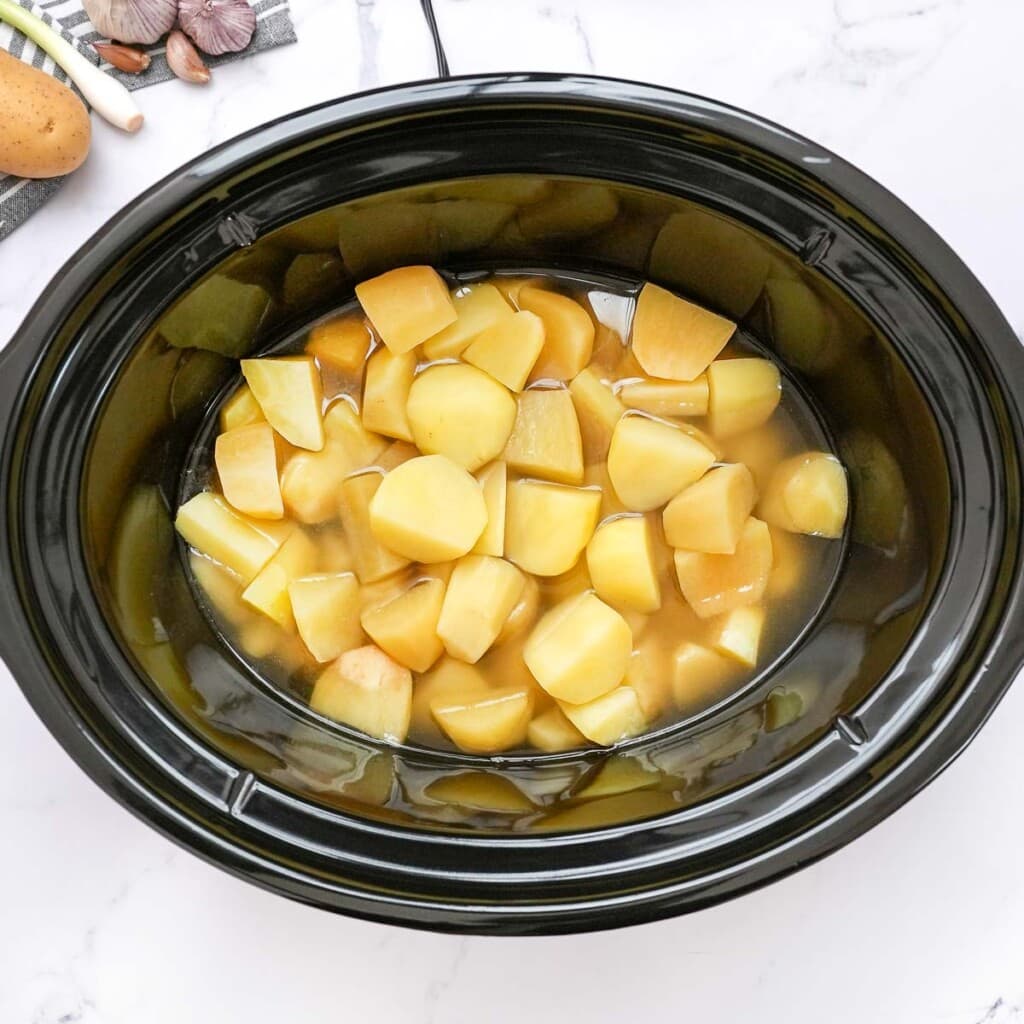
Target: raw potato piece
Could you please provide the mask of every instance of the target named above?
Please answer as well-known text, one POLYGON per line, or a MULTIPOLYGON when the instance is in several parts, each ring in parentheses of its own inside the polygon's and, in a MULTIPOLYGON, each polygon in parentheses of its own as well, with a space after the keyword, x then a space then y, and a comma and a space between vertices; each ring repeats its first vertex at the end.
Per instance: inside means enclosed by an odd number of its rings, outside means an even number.
POLYGON ((734 664, 715 651, 696 643, 687 641, 678 648, 673 657, 672 676, 672 692, 677 708, 690 708, 704 704, 711 695, 718 691, 734 672, 734 664))
POLYGON ((466 753, 491 754, 523 745, 533 710, 533 694, 519 686, 493 688, 469 701, 440 697, 434 698, 431 703, 431 711, 438 724, 455 745, 466 753))
POLYGON ((714 468, 671 500, 663 512, 663 524, 666 541, 671 547, 717 554, 733 554, 744 526, 754 506, 755 492, 753 477, 743 464, 730 464, 714 468))
POLYGON ((607 746, 641 733, 647 726, 636 691, 630 686, 619 686, 604 695, 586 703, 577 705, 561 703, 560 708, 573 726, 588 739, 595 743, 607 746))
POLYGON ((522 473, 565 484, 582 484, 584 471, 580 427, 569 390, 538 388, 523 392, 518 399, 518 412, 512 432, 505 449, 504 457, 508 464, 522 473))
POLYGON ((517 602, 506 619, 495 641, 495 645, 500 645, 519 636, 532 627, 539 613, 540 603, 540 589, 535 578, 531 575, 524 575, 524 588, 517 602))
POLYGON ((255 423, 235 428, 219 435, 215 444, 215 462, 224 497, 238 511, 257 518, 281 519, 284 511, 277 471, 277 455, 273 429, 266 423, 255 423))
POLYGON ((695 613, 701 618, 709 618, 743 606, 759 603, 764 593, 773 563, 772 545, 768 526, 762 521, 752 517, 746 520, 734 554, 711 554, 677 550, 674 559, 677 577, 684 597, 695 613))
POLYGON ((341 485, 341 497, 339 512, 345 533, 350 542, 356 573, 361 583, 366 584, 380 580, 408 566, 409 560, 390 550, 378 541, 371 525, 370 503, 381 485, 383 476, 376 472, 368 472, 345 479, 341 485))
POLYGON ((395 660, 416 672, 426 672, 442 653, 443 648, 437 632, 439 619, 445 595, 445 584, 439 579, 427 579, 416 584, 386 603, 363 611, 361 619, 363 627, 376 644, 395 660))
POLYGON ((362 423, 367 430, 409 442, 414 440, 406 411, 406 407, 416 368, 416 358, 413 352, 396 355, 384 347, 373 354, 367 363, 362 404, 362 423))
POLYGON ((848 509, 848 491, 845 471, 839 461, 832 455, 822 452, 808 452, 788 459, 777 465, 759 505, 759 513, 769 524, 793 532, 832 538, 841 537, 844 528, 848 509))
POLYGON ((315 545, 303 531, 295 530, 282 545, 242 593, 242 600, 251 607, 265 615, 287 630, 295 627, 288 591, 289 582, 308 574, 314 570, 317 556, 315 545))
POLYGON ((539 202, 529 204, 519 211, 517 219, 522 235, 528 239, 581 238, 594 233, 614 220, 619 210, 618 200, 613 190, 605 185, 567 182, 555 187, 554 194, 539 202))
POLYGON ((582 438, 584 459, 588 465, 603 461, 606 457, 613 431, 626 408, 609 386, 605 384, 592 368, 587 367, 578 374, 568 386, 576 411, 582 438))
POLYGON ((341 374, 352 375, 361 371, 373 339, 370 330, 362 317, 349 315, 322 322, 313 327, 305 351, 316 358, 321 365, 341 374))
POLYGON ((408 461, 419 456, 419 450, 412 444, 396 440, 384 450, 380 457, 375 460, 374 467, 387 472, 408 461))
POLYGON ((241 359, 241 370, 267 421, 286 440, 293 445, 313 451, 319 451, 324 447, 325 435, 321 412, 322 398, 322 386, 319 371, 314 360, 307 356, 241 359))
POLYGON ((505 555, 525 571, 539 576, 556 576, 571 569, 593 534, 601 504, 601 494, 597 490, 575 488, 535 481, 519 480, 509 487, 506 524, 505 555), (558 529, 552 529, 552 524, 558 524, 558 529))
POLYGON ((585 486, 593 488, 599 488, 601 493, 601 509, 600 514, 601 520, 630 510, 621 502, 616 493, 610 479, 605 461, 589 465, 585 468, 584 481, 585 486))
POLYGON ((632 351, 644 371, 650 376, 679 381, 692 381, 704 372, 725 346, 735 331, 734 323, 648 282, 643 287, 638 298, 632 326, 632 351))
POLYGON ((351 572, 306 577, 291 581, 288 586, 288 593, 296 626, 300 637, 316 661, 323 663, 336 659, 343 653, 360 645, 364 635, 359 623, 359 583, 351 572))
POLYGON ((175 522, 176 529, 186 542, 203 554, 237 572, 245 583, 250 582, 277 551, 279 544, 247 523, 229 507, 222 497, 209 492, 201 492, 188 501, 179 508, 175 522))
POLYGON ((537 715, 530 723, 527 732, 527 740, 530 745, 542 751, 551 753, 574 749, 585 744, 587 740, 568 719, 556 704, 537 715))
POLYGON ((589 363, 593 348, 595 328, 588 312, 575 300, 551 291, 524 286, 519 292, 517 302, 519 308, 538 316, 543 323, 544 339, 543 349, 530 375, 532 380, 549 379, 568 381, 577 376, 589 363))
POLYGON ((522 390, 544 345, 544 326, 539 317, 529 312, 515 312, 487 328, 475 338, 462 355, 464 360, 484 371, 511 390, 517 392, 522 390))
POLYGON ((481 489, 487 513, 487 524, 473 548, 473 553, 500 557, 504 555, 507 483, 507 468, 505 462, 497 461, 477 472, 476 479, 481 489))
POLYGON ((457 315, 456 321, 423 343, 423 355, 431 361, 460 356, 473 339, 485 330, 512 316, 513 310, 497 288, 492 284, 481 284, 462 287, 452 294, 453 305, 457 315))
POLYGON ((410 390, 407 411, 414 441, 423 453, 445 455, 472 472, 500 454, 511 434, 517 411, 516 401, 506 388, 480 369, 462 364, 442 364, 430 367, 416 377, 410 390))
POLYGON ((203 592, 214 608, 226 621, 236 628, 254 619, 254 612, 241 602, 242 583, 239 577, 235 573, 209 558, 192 551, 189 557, 189 565, 193 575, 203 592))
POLYGON ((445 282, 432 267, 424 266, 408 266, 389 271, 355 286, 356 296, 384 344, 397 356, 408 352, 455 321, 457 314, 445 282))
POLYGON ((725 438, 758 427, 768 420, 778 405, 781 395, 781 380, 778 368, 769 360, 757 358, 741 358, 715 361, 708 370, 709 394, 709 425, 712 433, 719 438, 725 438))
POLYGON ((627 415, 620 420, 613 435, 608 456, 608 472, 616 493, 625 506, 634 511, 647 511, 658 507, 700 478, 715 461, 715 454, 701 443, 673 425, 641 415, 627 415))
POLYGON ((623 683, 635 690, 643 714, 647 722, 656 721, 672 704, 671 682, 667 668, 667 660, 661 643, 655 638, 642 642, 631 654, 623 683))
POLYGON ((468 555, 457 562, 450 579, 437 626, 437 633, 448 654, 469 663, 476 663, 493 644, 521 595, 525 584, 523 574, 514 566, 500 558, 483 555, 468 555))
POLYGON ((343 463, 345 472, 353 472, 372 464, 388 443, 377 434, 367 431, 353 405, 342 397, 332 403, 324 415, 325 445, 330 451, 330 458, 336 462, 343 463))
POLYGON ((807 571, 808 553, 808 543, 801 536, 777 527, 769 527, 773 551, 773 566, 764 595, 770 600, 777 599, 793 592, 801 583, 807 571))
POLYGON ((417 680, 414 687, 412 707, 412 730, 419 741, 436 743, 443 740, 444 736, 433 716, 430 706, 436 698, 449 704, 470 703, 491 689, 480 669, 444 655, 431 671, 417 680))
POLYGON ((221 432, 227 432, 236 428, 266 421, 263 413, 250 388, 243 383, 225 403, 220 412, 219 423, 221 432))
POLYGON ((645 380, 628 383, 619 390, 618 396, 625 405, 659 416, 703 416, 708 412, 709 392, 707 377, 704 373, 691 381, 645 380))
POLYGON ((590 701, 615 688, 623 680, 632 647, 632 632, 622 616, 591 593, 585 593, 561 603, 547 613, 534 629, 524 647, 524 659, 531 672, 544 689, 558 700, 578 704, 590 701))
POLYGON ((660 591, 649 524, 644 517, 630 516, 607 521, 598 527, 587 547, 587 564, 593 585, 599 597, 614 606, 622 606, 643 613, 652 613, 661 607, 660 591))
POLYGON ((374 737, 401 743, 407 735, 411 717, 412 679, 409 670, 395 662, 376 646, 368 645, 342 654, 317 680, 310 698, 310 707, 318 713, 354 727, 374 737))
POLYGON ((764 607, 757 606, 745 606, 732 609, 723 615, 713 626, 711 645, 715 650, 749 668, 756 666, 759 647, 765 619, 764 607))
POLYGON ((409 460, 387 474, 372 498, 369 511, 372 530, 380 543, 411 560, 428 563, 441 562, 460 557, 470 551, 481 535, 487 523, 487 511, 481 490, 472 476, 449 458, 442 455, 430 455, 409 460))

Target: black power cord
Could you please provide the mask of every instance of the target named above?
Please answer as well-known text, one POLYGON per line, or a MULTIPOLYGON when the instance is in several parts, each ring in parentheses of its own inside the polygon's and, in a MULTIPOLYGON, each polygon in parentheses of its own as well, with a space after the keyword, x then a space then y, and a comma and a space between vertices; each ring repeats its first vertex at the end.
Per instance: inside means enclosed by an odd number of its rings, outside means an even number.
POLYGON ((446 79, 450 77, 450 71, 448 61, 440 34, 433 6, 432 0, 421 0, 421 7, 433 41, 438 75, 439 79, 446 79))

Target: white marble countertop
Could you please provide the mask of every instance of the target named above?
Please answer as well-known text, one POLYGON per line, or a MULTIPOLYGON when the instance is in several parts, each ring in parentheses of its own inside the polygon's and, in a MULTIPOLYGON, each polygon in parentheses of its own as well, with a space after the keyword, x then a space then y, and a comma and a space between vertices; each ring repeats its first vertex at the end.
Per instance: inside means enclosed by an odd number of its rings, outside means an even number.
MULTIPOLYGON (((255 890, 174 847, 109 800, 61 753, 0 665, 0 1020, 5 1024, 162 1024, 360 1019, 373 1022, 556 1021, 568 1015, 591 1020, 869 1024, 1001 1024, 1024 1019, 1024 778, 1018 721, 1024 714, 1024 688, 1019 681, 974 744, 949 771, 897 814, 836 855, 765 890, 690 917, 623 931, 567 938, 502 940, 428 935, 333 917, 255 890)), ((1024 7, 1018 0, 738 0, 712 4, 695 0, 438 0, 438 15, 454 73, 509 70, 592 71, 675 86, 740 105, 814 138, 874 175, 930 221, 977 273, 1020 333, 1024 330, 1021 269, 1024 78, 1017 73, 1024 7)), ((416 0, 292 0, 300 43, 219 69, 207 90, 170 82, 135 94, 148 119, 143 136, 129 139, 96 122, 93 154, 56 198, 0 247, 0 341, 7 339, 63 261, 116 210, 153 182, 210 146, 269 118, 358 89, 432 75, 432 53, 416 0)))

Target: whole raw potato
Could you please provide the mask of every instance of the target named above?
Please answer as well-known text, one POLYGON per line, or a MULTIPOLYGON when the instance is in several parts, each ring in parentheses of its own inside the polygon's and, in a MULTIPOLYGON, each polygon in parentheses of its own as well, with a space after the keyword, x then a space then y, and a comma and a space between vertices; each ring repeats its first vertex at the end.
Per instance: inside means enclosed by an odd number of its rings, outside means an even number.
POLYGON ((46 178, 60 176, 75 170, 84 162, 89 150, 91 131, 89 115, 82 101, 68 88, 55 79, 0 50, 0 172, 31 178, 46 178))

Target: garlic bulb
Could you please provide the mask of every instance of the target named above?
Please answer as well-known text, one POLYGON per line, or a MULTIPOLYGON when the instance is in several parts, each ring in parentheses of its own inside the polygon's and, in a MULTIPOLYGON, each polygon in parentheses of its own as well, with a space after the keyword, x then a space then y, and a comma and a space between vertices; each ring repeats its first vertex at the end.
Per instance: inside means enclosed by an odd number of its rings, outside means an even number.
POLYGON ((166 45, 166 57, 168 65, 174 74, 181 79, 198 84, 207 84, 210 79, 210 72, 190 40, 179 30, 173 30, 168 37, 166 45))
POLYGON ((254 34, 256 26, 256 13, 246 0, 179 0, 178 17, 181 28, 196 44, 205 53, 213 55, 240 51, 246 47, 254 34))
POLYGON ((177 13, 177 0, 83 0, 85 10, 97 31, 112 40, 124 43, 155 43, 174 26, 177 13))

